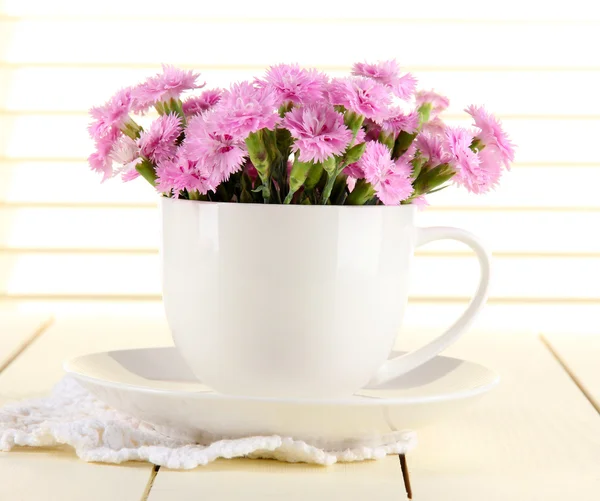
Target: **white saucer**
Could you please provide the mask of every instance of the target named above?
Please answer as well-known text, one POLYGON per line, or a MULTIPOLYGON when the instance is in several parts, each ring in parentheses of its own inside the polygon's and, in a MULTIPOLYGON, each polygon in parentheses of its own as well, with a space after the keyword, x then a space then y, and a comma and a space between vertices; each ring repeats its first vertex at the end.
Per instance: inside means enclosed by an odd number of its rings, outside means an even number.
POLYGON ((86 355, 66 362, 64 368, 85 387, 108 405, 154 425, 168 435, 202 443, 212 437, 237 437, 255 435, 273 435, 290 436, 318 446, 321 442, 343 444, 381 442, 387 434, 408 429, 417 430, 425 425, 445 418, 497 385, 499 377, 496 373, 478 364, 458 359, 440 356, 404 376, 380 386, 362 390, 352 397, 334 400, 308 400, 243 397, 218 394, 196 380, 174 347, 116 351, 86 355))

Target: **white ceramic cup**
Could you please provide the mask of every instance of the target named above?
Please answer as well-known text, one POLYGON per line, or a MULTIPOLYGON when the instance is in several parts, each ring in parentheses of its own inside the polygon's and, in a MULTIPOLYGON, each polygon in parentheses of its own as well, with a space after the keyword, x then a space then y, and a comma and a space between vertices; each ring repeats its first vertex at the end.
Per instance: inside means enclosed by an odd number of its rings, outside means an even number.
POLYGON ((490 270, 489 254, 475 236, 463 230, 449 227, 416 228, 414 224, 416 210, 415 206, 322 206, 213 203, 162 198, 162 269, 164 306, 175 344, 195 375, 218 392, 257 397, 332 398, 349 396, 364 386, 388 381, 428 361, 450 345, 466 330, 486 300, 490 270), (402 323, 408 295, 409 272, 415 247, 440 239, 453 239, 465 243, 475 251, 481 267, 480 283, 473 299, 461 317, 440 337, 413 352, 388 360, 402 323))

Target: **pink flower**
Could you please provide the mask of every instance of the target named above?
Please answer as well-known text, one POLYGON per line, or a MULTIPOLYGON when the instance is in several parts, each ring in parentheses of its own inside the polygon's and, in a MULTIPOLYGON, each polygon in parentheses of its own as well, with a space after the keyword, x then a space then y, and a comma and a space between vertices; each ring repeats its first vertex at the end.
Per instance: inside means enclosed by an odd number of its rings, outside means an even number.
MULTIPOLYGON (((500 163, 503 163, 508 170, 511 164, 514 160, 514 146, 506 134, 503 130, 499 120, 482 107, 472 106, 468 107, 465 111, 473 117, 475 124, 481 131, 476 137, 485 145, 486 150, 489 146, 491 151, 495 152, 493 156, 497 156, 500 163)), ((485 156, 491 158, 490 152, 485 156)))
POLYGON ((352 74, 358 76, 368 77, 382 84, 391 89, 394 94, 401 99, 407 99, 411 97, 415 90, 417 82, 416 78, 409 73, 400 77, 400 68, 397 62, 393 60, 383 61, 375 64, 363 63, 356 63, 353 65, 352 74))
POLYGON ((312 104, 323 100, 323 92, 328 81, 327 76, 314 69, 302 69, 296 64, 290 65, 280 64, 269 68, 266 73, 265 80, 273 89, 276 95, 278 105, 290 102, 297 104, 312 104))
POLYGON ((366 141, 366 133, 365 131, 362 127, 358 129, 355 140, 354 139, 353 145, 356 145, 362 143, 366 141))
POLYGON ((105 137, 107 138, 102 138, 96 141, 96 151, 88 157, 88 163, 93 171, 102 173, 103 175, 102 181, 105 181, 113 176, 112 161, 110 156, 115 140, 111 137, 105 137))
POLYGON ((420 195, 412 199, 411 204, 412 204, 418 207, 418 209, 423 210, 430 205, 424 195, 420 195))
POLYGON ((120 131, 121 127, 130 119, 129 115, 132 105, 131 88, 126 88, 119 91, 102 106, 90 108, 90 115, 95 119, 88 127, 89 134, 95 141, 108 136, 116 137, 117 131, 120 131))
POLYGON ((245 173, 247 174, 252 182, 253 184, 258 178, 258 172, 253 164, 248 160, 245 165, 244 168, 245 173))
POLYGON ((135 167, 142 161, 140 154, 140 149, 136 141, 127 136, 123 135, 117 141, 114 145, 110 154, 110 158, 115 162, 121 164, 122 167, 115 170, 115 174, 121 174, 121 179, 125 182, 130 181, 138 177, 139 174, 135 167))
MULTIPOLYGON (((121 173, 121 180, 124 182, 128 182, 133 180, 139 177, 140 176, 139 172, 135 169, 135 165, 133 165, 126 169, 124 169, 121 173)), ((141 159, 138 160, 141 161, 141 159)))
POLYGON ((363 125, 364 130, 365 128, 365 139, 368 141, 377 141, 379 137, 382 130, 382 126, 369 119, 365 119, 363 125))
POLYGON ((401 112, 397 109, 393 109, 393 115, 383 121, 382 126, 385 133, 397 135, 402 131, 411 134, 415 132, 419 125, 419 115, 417 111, 414 111, 406 115, 401 112))
POLYGON ((220 89, 210 89, 203 92, 198 96, 194 96, 189 98, 184 101, 182 106, 184 114, 187 116, 191 116, 199 114, 212 108, 220 101, 223 91, 220 89))
POLYGON ((357 114, 362 115, 378 123, 385 119, 389 116, 388 106, 391 99, 390 95, 386 87, 382 84, 372 79, 364 77, 350 77, 352 78, 335 79, 328 85, 328 94, 331 103, 335 105, 341 105, 357 114))
POLYGON ((127 136, 122 135, 114 144, 110 156, 112 160, 122 165, 128 164, 140 156, 140 150, 136 141, 127 136))
POLYGON ((416 147, 415 141, 413 141, 407 150, 402 154, 400 158, 404 160, 402 161, 410 162, 414 159, 417 152, 417 145, 416 147))
POLYGON ((156 163, 170 158, 175 155, 177 148, 176 142, 183 130, 180 117, 173 113, 173 114, 159 116, 151 125, 149 129, 141 134, 138 143, 141 155, 152 160, 156 163))
POLYGON ((248 82, 242 82, 232 85, 230 89, 224 92, 220 101, 215 108, 215 121, 219 123, 222 131, 228 133, 237 138, 245 138, 251 133, 264 128, 273 129, 280 119, 277 110, 277 98, 274 91, 270 87, 260 88, 248 82))
POLYGON ((300 151, 299 160, 303 162, 313 161, 321 162, 333 155, 338 155, 344 152, 352 139, 353 134, 344 124, 343 115, 327 105, 311 105, 293 109, 285 115, 282 125, 288 129, 295 140, 292 151, 300 151))
POLYGON ((162 64, 162 73, 149 78, 143 83, 139 85, 132 90, 132 94, 134 98, 134 110, 138 112, 143 112, 158 102, 165 101, 172 99, 179 99, 181 95, 184 91, 200 88, 206 84, 196 84, 199 75, 190 70, 182 70, 172 66, 162 64))
POLYGON ((202 194, 206 194, 209 191, 214 191, 221 181, 220 179, 215 179, 215 171, 208 171, 205 166, 189 159, 185 157, 178 157, 173 159, 163 161, 158 164, 157 169, 157 181, 156 186, 158 191, 162 193, 169 193, 173 190, 175 197, 180 190, 197 191, 202 194))
POLYGON ((426 131, 420 133, 417 137, 414 143, 423 156, 427 159, 430 165, 435 166, 446 163, 449 163, 452 159, 452 155, 447 150, 446 137, 440 134, 433 134, 430 132, 426 131))
POLYGON ((492 174, 481 167, 481 161, 478 155, 470 149, 470 145, 473 139, 473 134, 469 131, 460 127, 452 128, 448 127, 446 132, 448 148, 453 157, 452 164, 456 170, 455 181, 467 188, 468 191, 475 193, 483 193, 489 190, 497 181, 492 174))
POLYGON ((359 163, 354 163, 345 167, 343 173, 351 177, 355 179, 365 178, 365 174, 363 170, 358 164, 359 163))
POLYGON ((446 126, 442 120, 438 117, 436 117, 431 120, 423 124, 421 130, 424 132, 428 132, 434 135, 444 135, 445 133, 446 126))
POLYGON ((400 160, 396 161, 392 160, 390 150, 384 145, 378 142, 373 141, 367 143, 365 151, 358 162, 358 166, 364 173, 364 177, 374 188, 379 199, 386 205, 397 205, 402 201, 407 199, 414 191, 411 180, 412 166, 407 162, 400 160))
POLYGON ((194 117, 190 120, 186 133, 186 139, 184 145, 185 151, 188 158, 203 165, 207 171, 216 170, 220 179, 227 180, 231 174, 240 170, 244 162, 246 150, 244 141, 220 130, 219 125, 214 122, 214 112, 208 112, 208 114, 194 117))
POLYGON ((427 91, 421 90, 416 93, 416 102, 417 108, 424 104, 430 103, 432 105, 432 109, 430 114, 430 118, 434 118, 449 107, 449 99, 446 97, 436 93, 432 90, 427 91))

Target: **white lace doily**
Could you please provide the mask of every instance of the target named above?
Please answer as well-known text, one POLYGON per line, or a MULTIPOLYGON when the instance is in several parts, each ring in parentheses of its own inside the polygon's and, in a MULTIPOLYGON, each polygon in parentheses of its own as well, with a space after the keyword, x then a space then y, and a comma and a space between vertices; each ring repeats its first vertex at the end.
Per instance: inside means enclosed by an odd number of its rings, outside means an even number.
POLYGON ((45 447, 66 444, 74 448, 77 456, 86 461, 117 463, 128 461, 144 461, 174 469, 188 469, 211 462, 218 458, 231 458, 242 457, 274 459, 289 462, 303 462, 329 465, 338 462, 348 462, 382 458, 389 454, 404 454, 416 446, 416 434, 411 431, 397 432, 386 437, 385 445, 375 447, 357 446, 344 450, 325 450, 290 437, 274 436, 253 436, 233 439, 225 437, 206 444, 196 444, 172 438, 159 432, 154 426, 112 409, 97 399, 70 377, 65 377, 48 397, 9 404, 0 410, 0 450, 9 451, 15 446, 45 447))

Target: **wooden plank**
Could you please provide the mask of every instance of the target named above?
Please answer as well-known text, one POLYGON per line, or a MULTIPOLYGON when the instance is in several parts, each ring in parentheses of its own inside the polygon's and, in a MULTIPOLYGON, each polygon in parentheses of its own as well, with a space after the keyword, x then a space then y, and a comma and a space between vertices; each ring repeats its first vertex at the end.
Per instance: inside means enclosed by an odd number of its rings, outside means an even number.
MULTIPOLYGON (((486 306, 472 327, 472 331, 501 330, 505 332, 539 331, 546 332, 557 331, 579 333, 589 332, 600 317, 600 302, 542 302, 526 301, 500 302, 492 300, 486 306)), ((39 298, 27 300, 0 299, 0 312, 21 312, 25 314, 46 317, 50 315, 86 315, 96 317, 135 316, 139 317, 164 318, 163 306, 161 300, 88 300, 81 298, 62 299, 39 298)), ((409 301, 399 339, 400 343, 409 338, 412 332, 419 329, 427 329, 433 332, 440 333, 454 322, 466 307, 468 301, 435 301, 430 299, 423 301, 413 300, 409 301)))
MULTIPOLYGON (((449 355, 460 356, 483 363, 499 371, 503 379, 499 387, 464 413, 419 433, 419 447, 409 458, 416 500, 460 499, 464 501, 520 499, 552 501, 566 499, 589 501, 595 500, 600 486, 600 421, 596 412, 549 352, 534 334, 500 332, 473 332, 448 351, 449 355)), ((414 336, 414 344, 418 344, 420 336, 414 336)))
MULTIPOLYGON (((537 337, 520 331, 514 334, 474 332, 448 352, 457 356, 463 356, 494 367, 503 375, 503 382, 498 389, 459 415, 419 432, 419 448, 408 456, 415 499, 436 500, 443 498, 470 500, 510 500, 517 492, 520 499, 542 499, 549 501, 564 499, 595 500, 600 483, 597 471, 600 466, 600 421, 595 412, 537 337)), ((218 493, 224 499, 263 499, 277 494, 288 499, 330 498, 334 492, 348 499, 363 499, 367 494, 382 499, 402 499, 401 494, 388 489, 389 482, 398 480, 397 459, 391 456, 381 463, 363 463, 346 466, 353 480, 339 481, 337 466, 329 469, 244 461, 219 462, 185 473, 161 469, 155 480, 148 500, 213 498, 218 493)), ((432 334, 429 332, 413 335, 408 344, 416 347, 432 334)), ((406 340, 398 346, 407 347, 406 340)))
POLYGON ((600 328, 597 322, 587 322, 585 331, 572 329, 557 331, 556 327, 548 327, 544 330, 543 338, 556 357, 579 386, 595 408, 600 414, 600 328))
MULTIPOLYGON (((0 161, 0 203, 22 206, 30 204, 59 205, 112 205, 127 206, 144 205, 149 206, 157 203, 157 195, 147 182, 141 179, 124 184, 117 178, 101 183, 99 175, 91 171, 85 161, 58 162, 42 161, 0 161)), ((600 208, 596 195, 596 186, 600 185, 600 162, 594 166, 566 165, 562 166, 542 165, 536 167, 516 165, 512 171, 504 175, 498 188, 484 196, 473 195, 462 189, 444 190, 430 197, 431 209, 461 207, 484 208, 543 207, 564 208, 600 208), (564 190, 565 177, 586 180, 575 190, 564 190), (543 176, 543 189, 531 189, 540 184, 543 176), (558 199, 555 193, 563 191, 558 199)))
POLYGON ((296 501, 312 499, 343 499, 351 501, 361 501, 373 496, 378 500, 390 500, 398 501, 406 499, 398 456, 389 456, 383 460, 360 463, 336 464, 328 467, 303 464, 288 464, 267 460, 220 460, 190 472, 161 469, 158 473, 147 501, 194 501, 198 499, 221 499, 230 501, 243 500, 284 499, 288 501, 296 501))
MULTIPOLYGON (((586 100, 555 99, 577 79, 581 95, 592 95, 600 85, 600 71, 575 72, 497 71, 421 71, 415 74, 422 89, 434 88, 450 98, 449 114, 461 113, 466 106, 473 103, 485 103, 488 108, 501 115, 596 115, 600 113, 600 104, 586 100)), ((0 110, 31 113, 40 112, 77 112, 86 111, 92 106, 102 103, 119 88, 140 82, 157 72, 161 68, 82 68, 77 66, 56 68, 33 66, 0 68, 0 79, 4 84, 0 89, 0 110), (44 81, 45 93, 38 92, 39 81, 44 81), (46 99, 44 95, 53 95, 53 100, 46 99)), ((201 79, 207 83, 207 88, 228 87, 234 81, 251 80, 264 74, 264 67, 253 69, 204 69, 200 64, 201 79)), ((327 72, 332 76, 347 76, 350 70, 349 66, 347 70, 334 69, 327 72)))
POLYGON ((16 162, 0 162, 0 202, 17 204, 30 203, 94 204, 103 205, 117 204, 122 205, 157 204, 157 194, 147 182, 139 179, 123 184, 118 177, 102 183, 100 175, 91 171, 87 162, 54 162, 50 161, 16 162))
MULTIPOLYGON (((114 206, 91 208, 73 206, 55 207, 50 206, 28 207, 0 206, 0 249, 11 249, 27 251, 82 250, 97 252, 108 251, 119 251, 158 252, 160 216, 156 208, 118 208, 114 206)), ((416 215, 419 226, 456 226, 464 228, 480 236, 493 251, 501 254, 518 253, 536 256, 545 255, 600 254, 600 242, 593 233, 582 233, 580 228, 595 225, 600 211, 563 211, 492 210, 471 209, 454 211, 452 206, 433 207, 416 215)), ((418 251, 420 253, 464 253, 467 247, 452 241, 440 241, 418 251)))
MULTIPOLYGON (((85 159, 93 150, 93 145, 87 131, 89 119, 85 114, 32 115, 0 115, 0 130, 12 131, 8 134, 0 136, 0 156, 7 160, 32 159, 48 160, 57 159, 85 159), (36 137, 36 141, 32 144, 31 137, 36 137)), ((538 117, 533 119, 512 118, 503 120, 504 126, 518 146, 516 158, 519 162, 553 163, 558 162, 574 163, 585 162, 598 162, 598 157, 592 148, 573 148, 572 144, 591 144, 600 134, 600 120, 586 119, 570 119, 552 120, 538 117), (555 137, 557 129, 561 131, 561 140, 554 143, 550 150, 547 143, 555 137)), ((472 124, 467 114, 463 120, 452 119, 447 121, 449 124, 467 126, 472 124)))
POLYGON ((75 63, 79 62, 108 63, 119 62, 124 63, 197 62, 201 60, 206 64, 219 64, 239 62, 269 64, 292 60, 304 64, 330 64, 345 65, 373 57, 371 44, 340 44, 335 51, 323 50, 323 44, 346 39, 349 32, 358 31, 363 39, 377 39, 381 59, 402 55, 402 64, 460 66, 477 64, 537 67, 541 66, 596 67, 598 62, 583 47, 598 46, 598 27, 591 23, 558 24, 554 23, 439 23, 434 25, 426 20, 389 20, 383 29, 381 23, 365 20, 350 30, 348 25, 330 20, 310 21, 301 24, 303 32, 322 34, 315 37, 288 37, 285 44, 273 43, 272 34, 275 29, 282 33, 298 32, 299 24, 291 20, 280 19, 249 21, 241 19, 216 19, 204 20, 182 19, 177 23, 165 23, 161 20, 45 20, 0 20, 0 40, 5 48, 3 60, 14 63, 75 63), (269 47, 269 51, 249 50, 241 54, 239 44, 227 43, 221 44, 218 51, 198 51, 196 47, 208 47, 223 35, 224 30, 235 34, 238 40, 252 40, 252 47, 269 47), (144 50, 132 51, 123 50, 121 37, 106 37, 105 33, 126 33, 131 40, 144 40, 144 50), (418 51, 407 51, 398 46, 399 32, 404 40, 421 40, 418 51), (439 49, 449 39, 456 47, 469 47, 468 51, 462 50, 444 51, 439 49), (30 40, 44 40, 44 44, 31 44, 30 40), (161 32, 161 37, 153 37, 148 34, 161 32), (487 43, 472 43, 483 39, 487 43), (537 43, 530 43, 533 35, 537 43))
MULTIPOLYGON (((44 499, 50 501, 104 501, 108 499, 117 499, 125 501, 139 501, 152 472, 152 465, 137 463, 129 463, 120 467, 84 462, 76 458, 73 452, 65 448, 28 449, 22 448, 11 452, 0 454, 0 499, 31 501, 44 499)), ((169 344, 169 337, 164 324, 151 318, 130 318, 123 316, 110 319, 89 316, 85 317, 60 319, 0 375, 0 393, 3 401, 45 395, 63 375, 62 364, 63 359, 93 351, 169 344)))
MULTIPOLYGON (((362 21, 366 19, 376 19, 383 24, 389 19, 382 16, 382 9, 376 8, 367 10, 358 8, 364 5, 356 0, 348 0, 348 9, 339 9, 339 5, 323 3, 318 0, 306 0, 300 12, 295 6, 281 3, 276 0, 263 0, 261 9, 257 9, 242 0, 234 0, 228 3, 227 10, 219 3, 209 3, 205 5, 191 4, 176 0, 170 4, 170 9, 165 11, 163 2, 156 0, 147 0, 144 4, 143 18, 176 21, 183 19, 229 18, 233 17, 251 20, 288 17, 297 20, 316 18, 344 19, 362 21)), ((506 20, 551 20, 555 21, 576 20, 588 21, 599 16, 589 8, 589 4, 576 0, 565 9, 558 5, 550 4, 542 10, 533 5, 515 0, 505 0, 500 11, 492 5, 468 2, 450 5, 442 0, 431 0, 426 7, 417 3, 410 3, 400 9, 391 9, 391 18, 400 17, 406 20, 417 19, 425 17, 438 22, 468 22, 472 20, 501 21, 506 20)), ((112 0, 105 0, 93 9, 87 4, 71 0, 54 0, 52 7, 42 0, 0 0, 0 13, 14 16, 32 18, 96 18, 100 17, 140 19, 140 13, 136 5, 112 0)))
MULTIPOLYGON (((15 252, 0 255, 0 276, 6 277, 0 282, 0 294, 23 298, 29 296, 86 296, 127 296, 155 298, 160 292, 160 260, 157 254, 115 253, 42 253, 15 252)), ((515 257, 494 259, 494 276, 490 291, 490 298, 541 299, 558 298, 595 300, 600 298, 600 282, 589 279, 590 275, 600 268, 600 256, 582 257, 546 257, 535 259, 515 257)), ((412 269, 411 296, 422 298, 467 298, 471 296, 478 282, 478 268, 475 258, 468 255, 444 256, 430 254, 416 256, 412 269)))
MULTIPOLYGON (((108 207, 97 209, 52 208, 0 208, 0 247, 9 248, 38 249, 94 249, 98 251, 114 249, 158 252, 160 217, 156 209, 140 209, 136 208, 120 209, 108 207)), ((158 201, 157 195, 154 202, 158 201)))
POLYGON ((162 346, 172 344, 166 321, 162 315, 140 317, 126 314, 112 316, 90 315, 58 315, 51 327, 0 375, 0 390, 5 398, 18 399, 29 397, 36 397, 46 394, 63 376, 62 362, 67 359, 87 353, 111 349, 124 349, 149 346, 162 346))
POLYGON ((52 319, 47 315, 39 314, 31 315, 21 314, 14 312, 0 311, 0 373, 50 325, 52 319))

